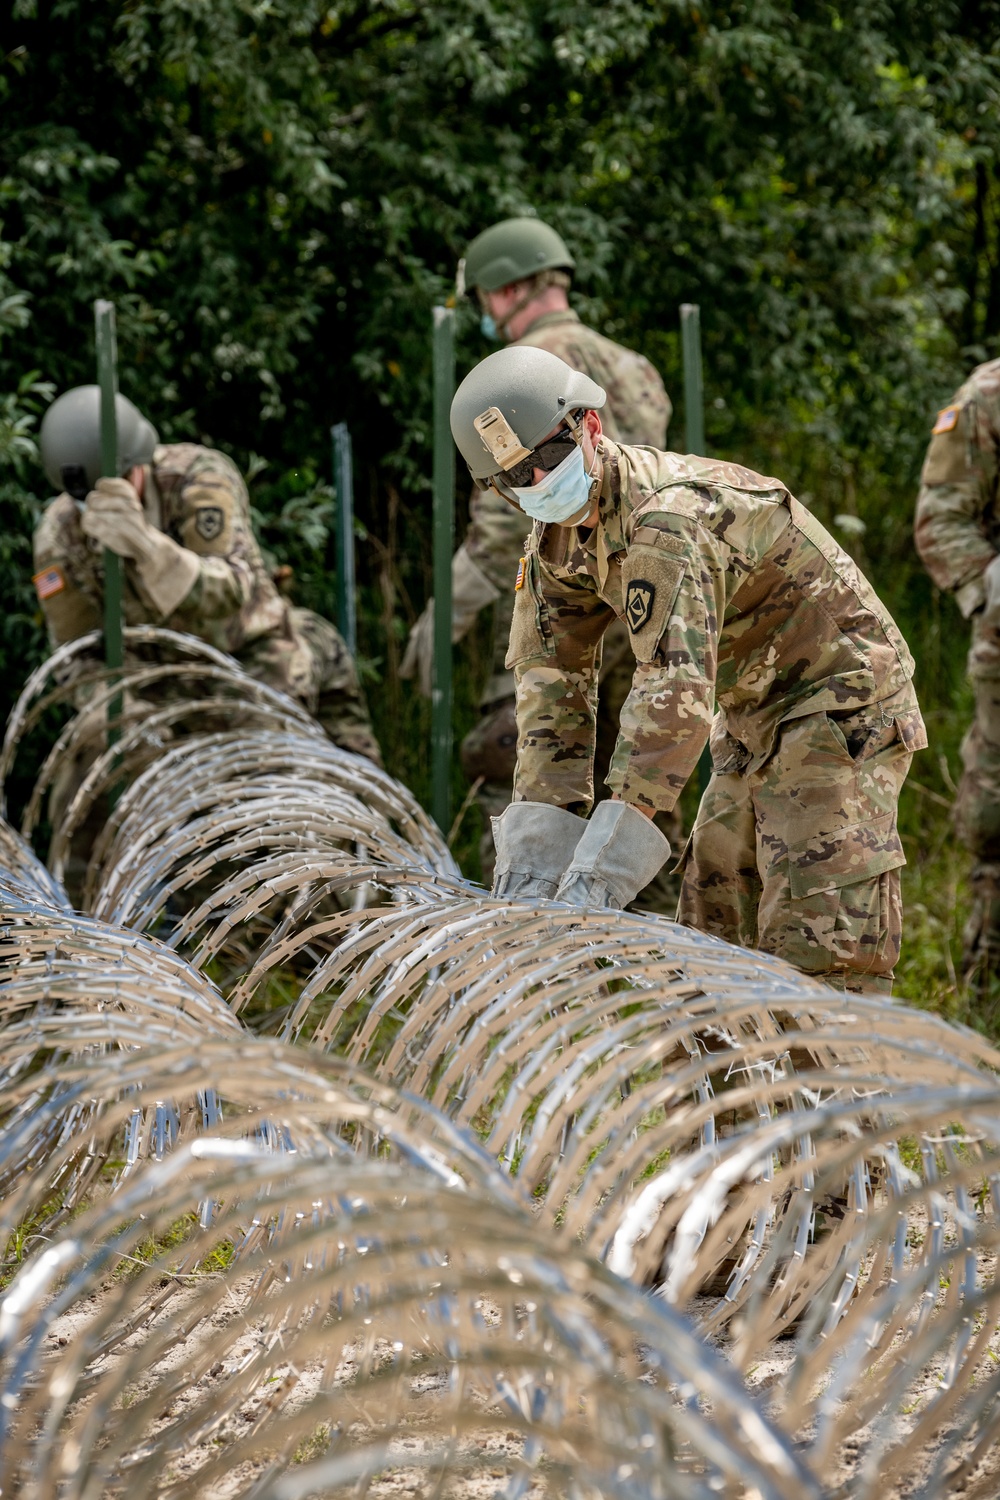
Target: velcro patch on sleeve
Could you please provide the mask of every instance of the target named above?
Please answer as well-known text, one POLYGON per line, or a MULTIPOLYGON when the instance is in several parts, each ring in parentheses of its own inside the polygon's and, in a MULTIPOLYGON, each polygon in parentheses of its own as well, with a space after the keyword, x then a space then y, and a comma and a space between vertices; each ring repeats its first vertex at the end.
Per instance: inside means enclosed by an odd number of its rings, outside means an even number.
POLYGON ((43 601, 63 591, 66 586, 64 577, 61 570, 57 565, 38 572, 32 579, 39 601, 43 601))
POLYGON ((949 432, 954 429, 958 421, 960 408, 956 406, 949 406, 939 412, 932 430, 932 435, 937 435, 949 432))
POLYGON ((526 573, 526 558, 522 556, 519 561, 516 577, 515 586, 515 592, 520 591, 524 585, 526 573))
POLYGON ((643 525, 637 528, 632 537, 632 545, 651 545, 677 556, 684 556, 690 551, 690 543, 686 538, 656 526, 643 525))

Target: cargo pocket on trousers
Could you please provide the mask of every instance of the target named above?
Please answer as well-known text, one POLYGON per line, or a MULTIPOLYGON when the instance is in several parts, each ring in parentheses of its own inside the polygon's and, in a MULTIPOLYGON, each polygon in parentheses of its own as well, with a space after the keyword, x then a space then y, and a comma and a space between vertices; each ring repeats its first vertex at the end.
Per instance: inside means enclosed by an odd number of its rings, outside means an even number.
POLYGON ((516 588, 508 649, 505 660, 505 667, 510 670, 533 657, 546 657, 555 653, 547 611, 539 583, 539 566, 537 554, 530 553, 523 561, 520 586, 516 588))
POLYGON ((802 899, 876 877, 887 871, 900 867, 906 863, 894 813, 865 823, 815 836, 789 849, 789 885, 792 899, 802 899))
POLYGON ((897 870, 906 863, 893 813, 872 821, 813 838, 789 851, 790 916, 799 938, 790 937, 784 955, 808 971, 826 968, 870 976, 890 975, 899 957, 902 918, 897 870), (816 949, 827 949, 829 965, 816 963, 816 949), (796 942, 806 943, 802 954, 795 952, 796 942))

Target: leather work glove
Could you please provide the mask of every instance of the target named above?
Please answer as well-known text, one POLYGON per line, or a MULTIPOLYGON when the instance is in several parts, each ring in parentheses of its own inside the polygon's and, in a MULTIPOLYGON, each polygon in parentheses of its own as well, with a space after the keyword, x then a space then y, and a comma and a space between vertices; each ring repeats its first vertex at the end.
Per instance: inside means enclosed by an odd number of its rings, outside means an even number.
POLYGON ((491 819, 496 853, 494 880, 491 894, 495 897, 526 899, 552 897, 587 824, 585 820, 561 808, 539 803, 521 802, 510 804, 499 817, 491 819))
POLYGON ((137 492, 127 480, 119 478, 101 478, 87 497, 82 523, 84 533, 114 553, 133 562, 139 582, 161 616, 168 617, 189 593, 201 569, 197 555, 151 525, 144 513, 137 492))
MULTIPOLYGON (((468 633, 480 611, 498 599, 501 591, 477 568, 463 544, 453 556, 451 573, 452 591, 452 623, 451 638, 453 645, 468 633)), ((412 628, 400 668, 400 677, 406 680, 416 677, 421 695, 430 698, 432 689, 433 647, 433 616, 434 602, 431 598, 412 628)))
POLYGON ((985 603, 983 613, 984 622, 994 626, 1000 625, 1000 554, 992 558, 983 573, 983 584, 985 592, 985 603))
POLYGON ((650 881, 666 861, 670 852, 670 843, 651 821, 633 807, 621 801, 601 801, 588 822, 556 892, 556 899, 575 905, 623 909, 650 881))

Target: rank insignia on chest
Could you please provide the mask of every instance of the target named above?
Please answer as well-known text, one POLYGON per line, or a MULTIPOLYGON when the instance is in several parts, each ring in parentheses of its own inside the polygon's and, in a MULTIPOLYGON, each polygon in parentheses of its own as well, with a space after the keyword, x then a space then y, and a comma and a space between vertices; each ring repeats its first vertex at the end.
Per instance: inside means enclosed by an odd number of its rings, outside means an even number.
POLYGON ((651 617, 655 598, 655 588, 653 584, 643 579, 634 579, 629 582, 626 596, 625 611, 628 624, 633 633, 637 632, 645 626, 651 617))
POLYGON ((32 579, 38 599, 42 601, 51 597, 65 588, 65 581, 60 567, 54 566, 35 574, 32 579))
POLYGON ((931 435, 937 435, 948 432, 954 429, 958 421, 959 413, 959 407, 951 406, 941 410, 938 414, 931 435))
POLYGON ((515 592, 521 590, 524 584, 527 564, 527 559, 523 556, 519 561, 516 577, 515 586, 515 592))
POLYGON ((217 539, 223 531, 224 525, 224 514, 221 507, 213 506, 201 506, 196 510, 195 527, 198 534, 205 542, 211 542, 217 539))

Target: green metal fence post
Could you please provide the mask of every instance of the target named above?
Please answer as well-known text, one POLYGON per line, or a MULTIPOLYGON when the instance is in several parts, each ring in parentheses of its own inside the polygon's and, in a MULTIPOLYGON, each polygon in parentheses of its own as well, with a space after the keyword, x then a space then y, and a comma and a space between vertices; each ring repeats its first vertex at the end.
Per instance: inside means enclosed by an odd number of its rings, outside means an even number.
POLYGON ((682 304, 680 310, 684 372, 686 439, 686 452, 698 455, 705 455, 704 405, 700 326, 700 307, 696 304, 682 304))
POLYGON ((455 451, 450 428, 450 408, 455 386, 454 309, 437 305, 433 310, 433 409, 434 431, 433 466, 433 535, 434 655, 432 691, 432 816, 446 836, 450 826, 450 786, 452 743, 452 625, 451 562, 454 544, 455 451))
POLYGON ((347 424, 340 422, 331 427, 334 484, 336 497, 335 532, 336 558, 336 623, 352 655, 356 655, 357 639, 355 576, 353 470, 352 442, 347 424))
MULTIPOLYGON (((683 303, 680 307, 685 397, 685 430, 686 452, 703 457, 705 450, 704 403, 700 325, 700 305, 683 303)), ((712 772, 711 756, 707 744, 699 759, 697 771, 699 790, 704 792, 712 772)))
MULTIPOLYGON (((115 401, 117 391, 117 358, 115 308, 109 300, 97 299, 94 305, 98 382, 100 390, 101 474, 107 477, 118 477, 119 463, 115 401)), ((104 582, 104 630, 105 662, 111 672, 120 672, 123 666, 122 598, 123 588, 123 562, 118 555, 106 548, 103 552, 104 582)), ((119 739, 123 699, 117 694, 108 703, 108 743, 113 744, 119 739)))

